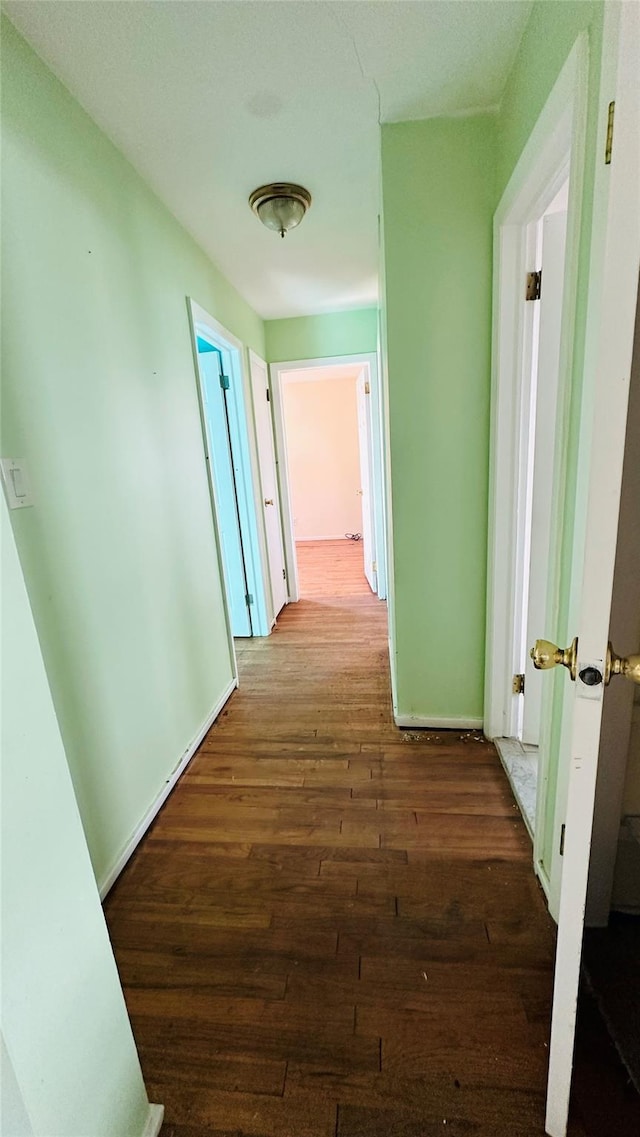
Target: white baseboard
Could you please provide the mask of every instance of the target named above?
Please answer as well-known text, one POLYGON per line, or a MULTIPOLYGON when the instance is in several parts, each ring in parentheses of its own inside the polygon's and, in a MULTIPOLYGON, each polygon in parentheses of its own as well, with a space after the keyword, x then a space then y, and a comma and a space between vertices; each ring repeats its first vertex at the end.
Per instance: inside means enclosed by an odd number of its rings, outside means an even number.
MULTIPOLYGON (((295 544, 314 543, 320 541, 333 541, 340 540, 342 541, 349 540, 344 532, 336 535, 329 535, 325 534, 314 536, 308 536, 297 538, 295 544)), ((360 542, 352 542, 356 544, 360 542)))
POLYGON ((552 911, 550 906, 551 900, 551 885, 548 877, 540 860, 536 860, 534 863, 534 867, 535 873, 540 883, 546 899, 549 910, 556 923, 557 923, 557 916, 552 911))
POLYGON ((102 901, 104 899, 135 850, 137 846, 192 758, 204 737, 238 685, 238 679, 234 677, 212 710, 163 786, 113 865, 99 885, 99 894, 102 901))
POLYGON ((406 729, 429 729, 478 730, 483 728, 483 718, 477 718, 426 716, 394 714, 394 720, 397 726, 406 729))
POLYGON ((146 1123, 141 1137, 157 1137, 161 1129, 164 1117, 164 1105, 158 1104, 150 1104, 146 1123))

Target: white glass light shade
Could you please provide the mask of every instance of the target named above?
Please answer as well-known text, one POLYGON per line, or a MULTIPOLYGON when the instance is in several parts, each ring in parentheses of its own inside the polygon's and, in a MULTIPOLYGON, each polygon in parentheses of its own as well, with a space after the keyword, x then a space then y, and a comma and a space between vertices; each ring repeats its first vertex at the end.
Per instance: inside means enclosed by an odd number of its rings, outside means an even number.
POLYGON ((280 233, 282 237, 290 230, 299 225, 311 203, 311 195, 303 187, 287 183, 274 183, 258 188, 250 197, 249 204, 260 220, 267 228, 280 233))
POLYGON ((296 227, 304 217, 305 209, 301 202, 293 198, 281 197, 268 199, 258 206, 257 212, 260 219, 265 226, 284 235, 287 231, 296 227))

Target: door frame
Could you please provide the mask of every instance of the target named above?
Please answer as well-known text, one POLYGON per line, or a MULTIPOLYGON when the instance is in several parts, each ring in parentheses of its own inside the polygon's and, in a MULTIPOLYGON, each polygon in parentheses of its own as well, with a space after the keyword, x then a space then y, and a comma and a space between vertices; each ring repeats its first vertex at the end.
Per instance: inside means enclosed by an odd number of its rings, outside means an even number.
POLYGON ((286 439, 283 398, 283 376, 289 371, 360 365, 367 370, 371 396, 372 460, 371 479, 375 521, 374 539, 377 569, 377 596, 384 601, 387 597, 386 481, 384 464, 383 431, 378 355, 374 352, 291 361, 274 362, 269 365, 274 419, 276 453, 280 492, 286 567, 290 603, 299 600, 299 589, 286 439))
MULTIPOLYGON (((569 174, 569 186, 562 324, 558 382, 558 417, 554 458, 554 483, 562 488, 566 478, 566 446, 576 310, 588 86, 588 35, 584 31, 577 39, 532 132, 501 199, 494 218, 494 264, 490 449, 488 571, 484 729, 488 738, 513 737, 518 714, 512 687, 515 650, 525 632, 517 615, 518 582, 523 580, 524 545, 520 524, 524 488, 521 473, 521 424, 532 364, 526 345, 532 314, 523 311, 528 233, 532 222, 538 220, 569 174)), ((548 773, 552 694, 549 683, 543 691, 534 851, 534 866, 552 907, 550 877, 542 863, 542 844, 548 773)), ((563 516, 563 493, 558 492, 552 509, 546 627, 539 634, 554 637, 558 615, 560 551, 563 516)))
POLYGON ((197 340, 198 334, 203 334, 214 346, 229 353, 232 382, 229 391, 231 396, 227 405, 236 446, 232 446, 232 460, 237 477, 237 489, 244 518, 241 524, 248 590, 253 597, 251 620, 253 636, 267 636, 271 630, 268 612, 266 582, 267 578, 266 537, 262 530, 262 518, 258 508, 259 488, 257 449, 252 415, 248 411, 252 404, 245 347, 240 340, 231 333, 194 300, 187 296, 187 303, 203 442, 216 536, 221 577, 224 584, 225 615, 235 662, 235 651, 232 634, 218 518, 217 493, 208 454, 208 442, 202 383, 198 359, 197 340))

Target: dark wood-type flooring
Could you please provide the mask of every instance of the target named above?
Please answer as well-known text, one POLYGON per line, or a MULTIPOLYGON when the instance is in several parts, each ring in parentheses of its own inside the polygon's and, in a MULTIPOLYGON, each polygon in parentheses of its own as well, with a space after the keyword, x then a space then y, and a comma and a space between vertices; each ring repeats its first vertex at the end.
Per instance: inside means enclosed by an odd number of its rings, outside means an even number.
MULTIPOLYGON (((539 1137, 542 1133, 555 932, 531 868, 531 846, 493 747, 473 733, 404 733, 393 725, 390 709, 385 606, 370 594, 304 600, 283 612, 273 636, 239 643, 241 689, 234 694, 107 900, 106 913, 150 1098, 166 1105, 163 1137, 463 1137, 539 1137)), ((345 551, 345 580, 362 551, 345 551)), ((570 1132, 584 1137, 577 1119, 570 1132)))
MULTIPOLYGON (((640 916, 613 912, 607 928, 588 929, 585 934, 583 957, 589 988, 609 1028, 610 1033, 631 1080, 640 1092, 640 916)), ((640 1115, 637 1131, 640 1135, 640 1115)))

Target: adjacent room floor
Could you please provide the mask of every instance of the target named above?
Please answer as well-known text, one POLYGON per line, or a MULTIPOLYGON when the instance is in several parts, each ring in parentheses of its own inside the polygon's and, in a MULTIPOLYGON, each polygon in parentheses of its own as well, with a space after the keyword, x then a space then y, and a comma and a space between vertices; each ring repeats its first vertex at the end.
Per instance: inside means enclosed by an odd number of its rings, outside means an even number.
POLYGON ((346 540, 301 541, 296 544, 300 596, 304 599, 308 599, 333 596, 371 596, 371 590, 364 574, 363 540, 346 540))
MULTIPOLYGON (((163 1137, 426 1137, 433 1134, 538 1137, 542 1134, 555 931, 531 869, 531 844, 496 753, 478 734, 400 732, 391 721, 385 607, 368 591, 305 599, 283 612, 272 637, 240 642, 241 689, 235 693, 106 902, 107 917, 150 1097, 166 1105, 163 1137)), ((591 1133, 574 1122, 571 1135, 591 1133)))

